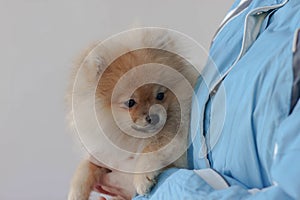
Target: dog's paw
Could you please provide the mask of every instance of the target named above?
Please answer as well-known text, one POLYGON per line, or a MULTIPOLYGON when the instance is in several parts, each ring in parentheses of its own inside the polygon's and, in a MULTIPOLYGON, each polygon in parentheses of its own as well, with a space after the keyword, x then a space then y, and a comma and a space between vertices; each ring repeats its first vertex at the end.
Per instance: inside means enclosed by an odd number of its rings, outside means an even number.
POLYGON ((134 178, 134 185, 136 189, 136 192, 140 195, 144 195, 150 192, 151 188, 156 184, 156 179, 157 173, 155 172, 152 173, 140 174, 135 175, 134 178))

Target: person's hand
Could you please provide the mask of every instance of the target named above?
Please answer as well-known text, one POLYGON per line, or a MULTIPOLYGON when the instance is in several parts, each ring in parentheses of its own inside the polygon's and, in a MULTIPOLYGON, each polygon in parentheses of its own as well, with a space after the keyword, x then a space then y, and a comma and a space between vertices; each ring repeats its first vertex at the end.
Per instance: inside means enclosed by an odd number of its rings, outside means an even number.
MULTIPOLYGON (((131 199, 134 197, 135 193, 135 189, 133 185, 133 178, 134 174, 132 174, 116 171, 112 171, 100 177, 99 183, 95 186, 95 190, 96 190, 101 193, 104 194, 114 197, 113 199, 122 200, 126 200, 131 199)), ((101 196, 100 200, 105 200, 105 198, 101 196)))

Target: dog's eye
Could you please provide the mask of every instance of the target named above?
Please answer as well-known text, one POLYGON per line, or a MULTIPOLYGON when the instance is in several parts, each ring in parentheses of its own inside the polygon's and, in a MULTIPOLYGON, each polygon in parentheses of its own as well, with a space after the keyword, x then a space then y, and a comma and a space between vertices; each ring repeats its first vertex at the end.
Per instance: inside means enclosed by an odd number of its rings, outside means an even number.
POLYGON ((125 102, 125 105, 129 108, 133 107, 136 103, 134 99, 129 99, 129 100, 125 102))
POLYGON ((164 93, 161 92, 157 94, 156 99, 161 101, 162 100, 164 99, 164 93))

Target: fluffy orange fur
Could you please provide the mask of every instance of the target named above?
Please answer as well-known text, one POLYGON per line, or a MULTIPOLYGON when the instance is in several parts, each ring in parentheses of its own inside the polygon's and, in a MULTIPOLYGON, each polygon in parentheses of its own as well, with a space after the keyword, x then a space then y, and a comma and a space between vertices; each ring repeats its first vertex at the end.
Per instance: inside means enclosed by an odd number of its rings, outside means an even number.
MULTIPOLYGON (((107 128, 105 132, 110 140, 119 147, 132 152, 132 146, 142 143, 144 144, 142 151, 137 153, 155 152, 169 144, 176 134, 181 135, 182 141, 178 141, 183 147, 187 147, 187 138, 191 98, 192 94, 188 93, 183 104, 180 104, 175 94, 166 86, 155 83, 148 83, 138 87, 131 93, 126 89, 131 87, 139 80, 143 79, 148 75, 141 71, 133 72, 134 78, 122 85, 121 94, 117 94, 116 99, 113 99, 113 92, 119 80, 128 72, 132 70, 137 66, 152 63, 159 63, 170 67, 182 74, 185 79, 193 86, 198 76, 197 71, 184 59, 180 56, 165 50, 152 48, 145 48, 127 52, 116 59, 103 71, 97 62, 89 62, 89 58, 83 62, 82 69, 85 75, 86 86, 83 86, 81 96, 84 96, 86 90, 99 79, 95 92, 97 115, 99 115, 100 123, 106 123, 107 128), (142 131, 148 127, 156 125, 153 121, 155 117, 148 116, 151 106, 160 104, 166 110, 166 120, 161 129, 157 134, 147 138, 132 138, 117 127, 114 121, 111 109, 115 108, 121 117, 124 113, 129 113, 130 119, 124 119, 125 122, 130 121, 135 126, 141 127, 142 131), (131 99, 135 101, 134 105, 130 107, 125 103, 131 99), (158 93, 163 93, 163 99, 157 99, 158 93), (115 128, 111 130, 110 125, 115 128), (101 77, 97 76, 101 73, 101 77)), ((68 199, 71 200, 87 200, 92 187, 99 179, 93 176, 99 176, 107 171, 100 166, 95 165, 98 161, 86 159, 78 168, 74 175, 68 199)), ((155 178, 159 173, 161 169, 156 170, 158 171, 134 175, 134 184, 137 193, 142 194, 147 193, 154 183, 155 178)), ((179 167, 186 167, 186 156, 184 152, 181 157, 171 165, 179 167)), ((170 155, 157 155, 154 161, 148 160, 149 163, 154 162, 163 162, 170 155)), ((157 72, 156 81, 166 78, 166 73, 157 72)), ((181 80, 173 80, 169 76, 170 82, 176 87, 180 87, 181 80)), ((140 165, 138 157, 136 165, 140 165)), ((170 153, 176 149, 174 146, 170 153)), ((157 117, 156 122, 162 117, 157 117)), ((147 164, 142 163, 142 168, 147 164)), ((75 67, 77 71, 80 67, 75 67)))

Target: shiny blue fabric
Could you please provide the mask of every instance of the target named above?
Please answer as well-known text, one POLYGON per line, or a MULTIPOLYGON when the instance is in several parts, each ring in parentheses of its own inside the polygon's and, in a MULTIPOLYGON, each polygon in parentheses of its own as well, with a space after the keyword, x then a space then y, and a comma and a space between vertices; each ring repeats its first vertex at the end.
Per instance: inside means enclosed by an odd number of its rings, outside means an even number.
MULTIPOLYGON (((299 66, 293 66, 293 53, 292 49, 296 30, 300 28, 300 0, 290 0, 286 2, 278 0, 253 0, 249 5, 220 29, 212 43, 210 54, 213 62, 209 62, 204 72, 215 64, 221 76, 227 73, 217 91, 210 93, 220 77, 213 75, 205 78, 205 73, 199 79, 195 89, 197 96, 193 99, 199 103, 199 109, 192 108, 191 133, 196 135, 188 152, 190 169, 173 169, 167 170, 159 176, 158 183, 147 196, 136 196, 134 200, 149 199, 300 199, 300 104, 299 99, 291 111, 291 105, 294 77, 293 71, 299 66), (230 185, 227 189, 215 190, 191 169, 201 169, 209 167, 217 171, 230 185), (256 17, 262 16, 261 10, 263 10, 264 19, 260 26, 259 33, 250 41, 243 37, 251 38, 254 28, 258 21, 256 17), (245 21, 248 27, 249 32, 244 33, 245 21), (243 49, 241 59, 236 60, 243 49), (255 194, 248 191, 252 189, 256 189, 255 194), (207 155, 202 149, 207 149, 207 155), (244 40, 248 44, 241 44, 244 40), (249 21, 244 19, 248 16, 249 21), (210 141, 217 138, 215 142, 210 141)), ((235 9, 240 5, 238 0, 231 9, 235 9)))

